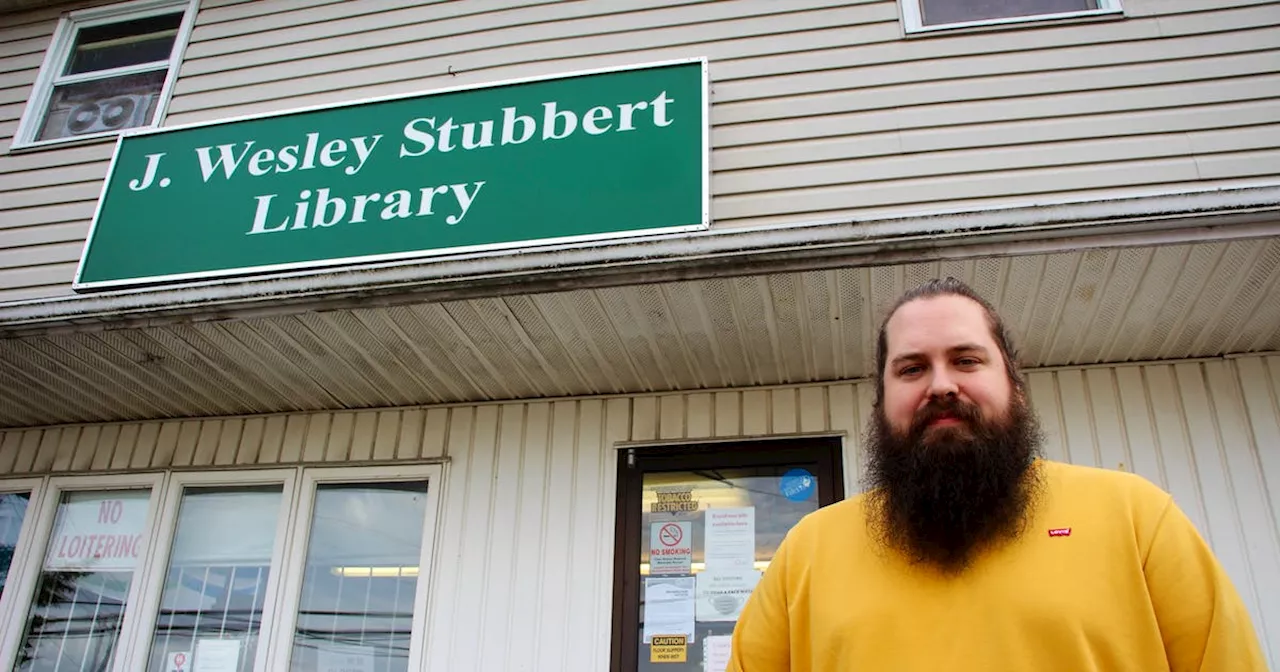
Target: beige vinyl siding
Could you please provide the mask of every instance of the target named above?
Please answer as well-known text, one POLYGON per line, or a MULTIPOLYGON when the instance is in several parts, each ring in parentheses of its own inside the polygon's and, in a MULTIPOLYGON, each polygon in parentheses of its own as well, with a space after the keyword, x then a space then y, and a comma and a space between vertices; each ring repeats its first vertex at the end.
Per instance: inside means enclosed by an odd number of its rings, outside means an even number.
MULTIPOLYGON (((450 467, 433 572, 428 634, 430 669, 492 671, 516 669, 574 672, 605 669, 608 657, 617 445, 627 443, 695 441, 833 432, 846 435, 846 488, 859 490, 862 432, 874 393, 869 381, 636 396, 58 427, 0 432, 0 473, 13 475, 179 468, 243 467, 306 463, 381 463, 446 458, 450 467)), ((1213 546, 1249 608, 1274 667, 1280 659, 1280 569, 1280 356, 1254 356, 1228 359, 1031 371, 1028 387, 1047 434, 1047 458, 1139 473, 1170 491, 1213 546)))
MULTIPOLYGON (((1275 181, 1280 160, 1280 123, 1272 112, 1280 92, 1280 8, 1267 0, 1127 0, 1125 20, 903 39, 895 0, 813 1, 800 5, 762 0, 507 3, 501 10, 479 2, 225 2, 203 1, 166 124, 177 124, 529 76, 674 58, 707 57, 712 79, 713 225, 741 226, 1142 194, 1275 181)), ((0 245, 19 251, 0 261, 0 301, 66 294, 110 152, 110 143, 0 156, 0 245)), ((0 150, 14 130, 53 26, 56 9, 14 15, 0 32, 0 150)))

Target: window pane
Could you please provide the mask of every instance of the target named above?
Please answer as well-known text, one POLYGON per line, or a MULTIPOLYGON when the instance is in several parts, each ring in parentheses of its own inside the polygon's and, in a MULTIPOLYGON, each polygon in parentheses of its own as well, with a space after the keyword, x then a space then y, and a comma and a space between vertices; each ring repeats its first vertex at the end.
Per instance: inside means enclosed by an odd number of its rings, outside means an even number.
POLYGON ((139 562, 149 496, 149 491, 130 491, 65 494, 60 502, 46 556, 26 625, 25 634, 15 667, 20 670, 104 670, 110 667, 118 640, 130 586, 139 562))
POLYGON ((0 596, 2 596, 7 580, 8 572, 15 553, 18 538, 29 502, 29 493, 24 493, 0 494, 0 596))
POLYGON ((79 30, 64 73, 68 75, 168 60, 183 16, 179 13, 170 14, 85 28, 79 30))
POLYGON ((249 488, 192 488, 184 491, 147 669, 161 671, 188 669, 193 665, 204 665, 200 659, 221 655, 219 670, 251 671, 256 656, 282 491, 282 485, 249 488))
POLYGON ((920 0, 924 25, 936 25, 993 19, 1018 17, 1098 9, 1097 0, 920 0))
POLYGON ((290 669, 299 670, 345 669, 396 672, 407 670, 410 636, 425 513, 427 483, 320 485, 317 489, 290 669))
POLYGON ((43 140, 132 128, 149 124, 154 116, 167 71, 163 70, 63 85, 53 89, 47 114, 36 139, 43 140))

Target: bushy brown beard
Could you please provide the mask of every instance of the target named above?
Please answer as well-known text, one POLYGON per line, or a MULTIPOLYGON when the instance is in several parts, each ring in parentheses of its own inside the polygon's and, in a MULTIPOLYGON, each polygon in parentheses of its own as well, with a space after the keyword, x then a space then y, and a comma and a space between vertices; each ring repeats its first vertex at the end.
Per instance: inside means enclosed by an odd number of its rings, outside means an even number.
POLYGON ((1032 465, 1039 454, 1041 436, 1038 424, 1022 399, 1016 395, 1005 418, 984 419, 978 407, 955 398, 937 398, 918 411, 906 433, 892 431, 881 407, 873 415, 868 434, 869 459, 867 477, 869 523, 876 538, 890 548, 900 551, 913 563, 930 565, 950 575, 964 571, 982 549, 1019 537, 1040 488, 1032 465), (929 429, 930 424, 944 413, 960 420, 960 424, 929 429))

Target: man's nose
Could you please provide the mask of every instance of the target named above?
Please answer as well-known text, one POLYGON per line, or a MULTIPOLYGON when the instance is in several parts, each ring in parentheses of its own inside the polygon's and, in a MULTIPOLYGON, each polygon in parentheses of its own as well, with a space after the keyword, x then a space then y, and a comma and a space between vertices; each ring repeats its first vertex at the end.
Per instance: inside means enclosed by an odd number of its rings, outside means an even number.
POLYGON ((936 398, 950 396, 954 396, 958 394, 958 387, 953 377, 950 376, 948 372, 939 367, 935 367, 930 380, 930 384, 928 392, 930 396, 936 398))

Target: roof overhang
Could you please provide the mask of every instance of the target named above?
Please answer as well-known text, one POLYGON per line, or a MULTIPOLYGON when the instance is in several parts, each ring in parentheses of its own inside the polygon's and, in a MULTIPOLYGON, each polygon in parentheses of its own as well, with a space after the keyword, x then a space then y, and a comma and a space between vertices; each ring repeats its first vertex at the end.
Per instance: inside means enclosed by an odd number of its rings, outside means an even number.
POLYGON ((1020 335, 1028 366, 1207 356, 1280 348, 1280 187, 1264 187, 904 217, 711 231, 612 243, 473 255, 332 271, 82 295, 0 305, 0 426, 254 413, 681 389, 702 389, 863 377, 882 309, 905 289, 930 276, 957 274, 991 297, 1020 335))

